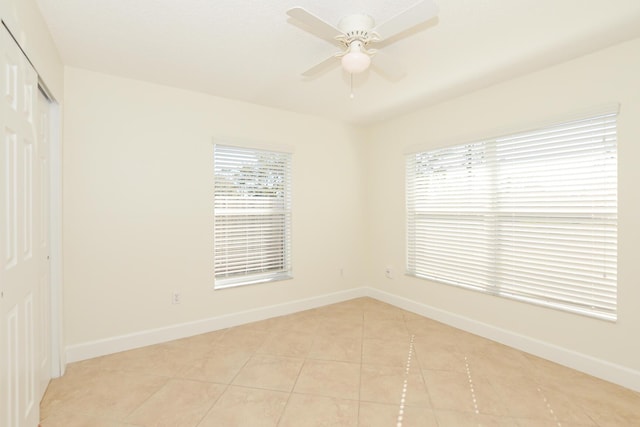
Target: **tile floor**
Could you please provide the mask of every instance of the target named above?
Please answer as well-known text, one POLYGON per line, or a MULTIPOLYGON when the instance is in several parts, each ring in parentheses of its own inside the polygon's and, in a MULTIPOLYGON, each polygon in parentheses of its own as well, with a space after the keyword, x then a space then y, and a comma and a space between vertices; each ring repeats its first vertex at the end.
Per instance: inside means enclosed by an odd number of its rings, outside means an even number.
POLYGON ((496 343, 455 329, 369 298, 361 298, 338 304, 175 341, 70 364, 64 378, 53 380, 41 404, 42 427, 134 427, 138 426, 191 427, 273 426, 284 427, 322 426, 413 427, 517 426, 521 427, 640 426, 640 394, 591 377, 496 343))

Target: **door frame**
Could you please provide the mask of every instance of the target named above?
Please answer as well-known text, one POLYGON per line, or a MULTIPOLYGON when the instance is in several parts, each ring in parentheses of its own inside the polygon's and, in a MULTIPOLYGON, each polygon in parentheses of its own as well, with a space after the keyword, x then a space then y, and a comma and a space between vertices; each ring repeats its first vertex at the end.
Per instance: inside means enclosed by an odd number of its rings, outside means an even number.
POLYGON ((51 345, 51 378, 57 378, 64 374, 66 366, 66 356, 64 351, 63 330, 63 281, 62 212, 62 145, 61 106, 51 94, 42 78, 38 74, 38 88, 49 101, 49 109, 50 149, 49 158, 50 164, 49 189, 50 201, 49 205, 50 233, 50 274, 51 316, 50 323, 51 345))

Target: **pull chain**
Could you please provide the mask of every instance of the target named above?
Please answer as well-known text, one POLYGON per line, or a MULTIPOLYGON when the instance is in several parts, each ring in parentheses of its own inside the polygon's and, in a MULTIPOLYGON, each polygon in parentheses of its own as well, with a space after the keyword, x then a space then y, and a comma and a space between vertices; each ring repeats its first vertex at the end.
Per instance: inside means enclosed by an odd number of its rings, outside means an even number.
POLYGON ((354 99, 353 84, 353 73, 350 73, 350 99, 354 99))

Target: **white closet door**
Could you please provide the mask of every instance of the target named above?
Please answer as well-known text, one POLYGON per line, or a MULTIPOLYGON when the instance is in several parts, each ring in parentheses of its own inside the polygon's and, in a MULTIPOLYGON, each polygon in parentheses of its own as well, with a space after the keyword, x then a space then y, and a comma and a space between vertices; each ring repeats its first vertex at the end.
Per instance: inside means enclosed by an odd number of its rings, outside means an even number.
POLYGON ((38 91, 37 74, 5 28, 0 25, 0 255, 0 427, 36 427, 39 420, 40 382, 39 355, 40 337, 40 304, 39 285, 41 270, 41 183, 36 123, 37 95, 38 91))

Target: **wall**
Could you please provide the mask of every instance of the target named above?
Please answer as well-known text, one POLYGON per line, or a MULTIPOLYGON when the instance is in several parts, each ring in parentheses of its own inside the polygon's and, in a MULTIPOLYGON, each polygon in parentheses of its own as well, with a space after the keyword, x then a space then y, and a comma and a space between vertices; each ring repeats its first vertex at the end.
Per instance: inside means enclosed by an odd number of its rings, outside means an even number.
POLYGON ((142 82, 71 68, 65 69, 64 210, 65 335, 68 347, 117 337, 343 291, 362 285, 364 253, 362 216, 364 205, 363 147, 356 129, 321 119, 142 82), (212 139, 219 136, 293 147, 293 280, 213 291, 212 214, 212 139), (172 291, 181 292, 182 304, 170 305, 172 291))
POLYGON ((368 162, 368 234, 371 241, 369 283, 380 291, 392 294, 405 302, 410 301, 443 318, 467 325, 496 336, 501 334, 552 357, 592 370, 596 374, 614 379, 606 370, 613 367, 621 377, 627 372, 635 376, 635 388, 640 389, 640 314, 638 307, 640 299, 638 251, 640 244, 640 199, 638 195, 640 142, 640 38, 599 52, 470 94, 369 128, 368 162), (620 103, 619 128, 619 321, 611 323, 481 294, 404 275, 405 254, 404 153, 449 145, 502 134, 507 130, 526 129, 541 122, 557 119, 609 103, 620 103), (395 279, 384 278, 385 266, 395 267, 395 279))
POLYGON ((622 384, 640 390, 640 309, 639 265, 635 253, 640 242, 640 203, 635 186, 640 177, 635 161, 639 156, 640 118, 640 38, 388 121, 361 131, 331 121, 72 68, 65 70, 64 232, 65 240, 65 334, 68 348, 167 327, 355 289, 363 285, 373 286, 372 295, 410 308, 622 384), (496 135, 569 116, 610 103, 620 103, 619 130, 619 321, 611 323, 481 294, 403 275, 405 259, 404 152, 434 148, 496 135), (212 138, 220 136, 294 147, 294 280, 218 291, 212 289, 212 181, 211 172, 212 138), (182 304, 170 305, 170 297, 173 290, 182 292, 182 304), (393 267, 394 279, 384 277, 384 268, 393 267))

